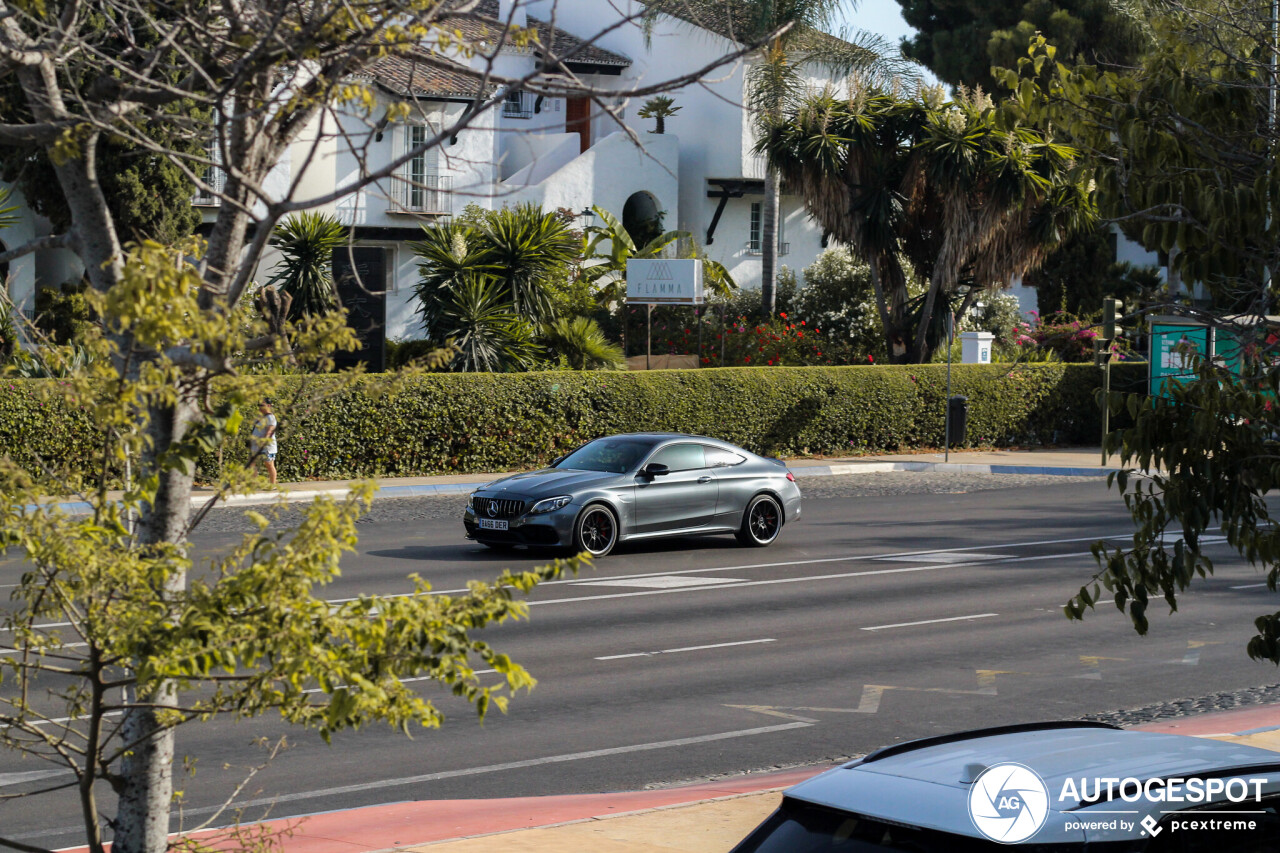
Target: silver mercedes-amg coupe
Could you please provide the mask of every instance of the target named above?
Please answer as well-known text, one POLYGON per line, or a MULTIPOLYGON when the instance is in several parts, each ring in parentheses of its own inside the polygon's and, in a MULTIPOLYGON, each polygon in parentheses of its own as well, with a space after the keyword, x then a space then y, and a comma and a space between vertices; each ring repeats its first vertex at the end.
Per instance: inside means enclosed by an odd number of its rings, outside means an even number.
POLYGON ((618 435, 597 439, 556 460, 551 467, 490 482, 471 494, 463 517, 467 537, 491 548, 504 549, 520 545, 561 547, 599 557, 608 554, 618 543, 672 535, 735 534, 741 544, 764 548, 775 540, 785 524, 801 516, 801 496, 794 477, 781 460, 763 457, 717 439, 679 434, 657 433, 618 435))

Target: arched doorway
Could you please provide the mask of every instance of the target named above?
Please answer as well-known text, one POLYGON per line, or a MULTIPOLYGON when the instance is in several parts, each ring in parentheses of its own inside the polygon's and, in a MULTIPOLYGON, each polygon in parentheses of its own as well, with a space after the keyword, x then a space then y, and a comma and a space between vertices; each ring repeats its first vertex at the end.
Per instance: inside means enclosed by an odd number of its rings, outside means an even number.
POLYGON ((622 212, 622 225, 637 246, 641 247, 664 232, 663 220, 665 212, 660 210, 656 198, 648 191, 640 191, 631 195, 625 203, 622 212))

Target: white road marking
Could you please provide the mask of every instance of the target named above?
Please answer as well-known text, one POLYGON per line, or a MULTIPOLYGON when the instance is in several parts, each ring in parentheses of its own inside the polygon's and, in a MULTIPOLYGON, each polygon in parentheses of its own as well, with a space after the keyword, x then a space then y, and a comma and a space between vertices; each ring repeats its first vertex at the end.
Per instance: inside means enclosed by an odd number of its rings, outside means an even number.
POLYGON ((614 579, 576 582, 574 586, 605 586, 665 589, 738 583, 745 581, 745 578, 714 578, 664 575, 649 576, 623 579, 614 579))
MULTIPOLYGON (((28 724, 35 726, 51 724, 60 724, 72 722, 90 718, 90 715, 81 715, 77 716, 73 716, 46 720, 34 721, 28 724)), ((119 716, 123 714, 123 711, 109 711, 102 714, 102 718, 119 716)), ((12 726, 4 725, 0 725, 0 728, 9 728, 12 726)))
POLYGON ((1000 614, 992 613, 984 613, 975 615, 943 618, 885 625, 860 628, 864 631, 875 631, 896 628, 916 626, 959 621, 965 621, 998 616, 1000 614))
MULTIPOLYGON (((346 795, 359 792, 511 770, 668 748, 672 748, 809 727, 814 723, 798 722, 655 742, 608 748, 425 774, 279 795, 232 803, 230 807, 240 809, 325 797, 346 795)), ((195 816, 212 813, 222 806, 183 810, 185 816, 195 816)))
MULTIPOLYGON (((76 642, 74 643, 63 643, 56 645, 51 645, 48 651, 52 654, 59 653, 62 649, 87 647, 89 645, 84 642, 76 642)), ((0 655, 7 656, 24 653, 24 649, 11 649, 0 650, 0 655)), ((33 649, 31 654, 42 655, 42 653, 33 649)))
MULTIPOLYGON (((670 589, 647 590, 632 592, 616 593, 526 602, 531 607, 546 605, 678 593, 695 593, 710 590, 735 590, 748 587, 792 583, 798 583, 858 577, 932 571, 985 565, 979 561, 974 563, 919 566, 903 568, 870 570, 813 576, 793 577, 754 581, 746 581, 736 584, 670 589)), ((1074 554, 1057 554, 999 560, 999 564, 1048 560, 1084 556, 1089 554, 1082 552, 1074 554)))
MULTIPOLYGON (((1062 539, 1033 541, 952 549, 936 549, 924 551, 892 552, 882 554, 856 555, 728 566, 657 572, 662 575, 678 575, 701 574, 769 568, 778 568, 839 562, 884 560, 893 557, 905 557, 932 554, 974 552, 981 548, 1017 548, 1096 541, 1100 539, 1126 539, 1129 535, 1122 533, 1113 535, 1097 535, 1062 539)), ((569 578, 539 583, 539 588, 560 585, 581 583, 583 578, 569 578)), ((617 580, 627 578, 651 576, 654 572, 608 576, 596 580, 617 580)), ((454 595, 468 593, 466 588, 432 590, 433 594, 454 595)), ((329 604, 339 604, 359 600, 354 598, 328 599, 329 604)), ((408 597, 414 593, 391 594, 385 597, 408 597)), ((1054 556, 1080 556, 1074 554, 1054 556)))
POLYGON ((1015 555, 1002 555, 967 553, 934 553, 915 556, 897 556, 877 558, 884 561, 922 562, 945 563, 958 563, 976 559, 991 560, 1003 560, 1011 558, 1015 555))
POLYGON ((595 657, 595 659, 600 661, 639 657, 645 657, 657 655, 730 647, 746 645, 777 642, 772 638, 740 641, 670 649, 653 652, 644 652, 595 657))
POLYGON ((0 787, 10 786, 57 776, 70 775, 70 770, 38 770, 32 771, 5 773, 0 773, 0 787))
MULTIPOLYGON (((398 679, 403 684, 424 681, 435 680, 434 676, 422 676, 416 677, 398 679)), ((325 692, 322 688, 305 689, 302 693, 309 694, 321 693, 325 692)), ((474 672, 475 675, 492 674, 496 672, 495 668, 494 669, 478 670, 474 672)))
POLYGON ((1230 588, 1234 590, 1245 589, 1258 588, 1268 586, 1265 582, 1263 583, 1250 584, 1244 585, 1233 586, 1230 588))

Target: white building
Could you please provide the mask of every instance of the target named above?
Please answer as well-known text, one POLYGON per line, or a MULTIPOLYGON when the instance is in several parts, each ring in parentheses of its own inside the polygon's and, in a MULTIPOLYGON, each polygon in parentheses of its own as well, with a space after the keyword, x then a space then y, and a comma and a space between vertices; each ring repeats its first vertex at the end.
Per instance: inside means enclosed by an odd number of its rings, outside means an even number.
MULTIPOLYGON (((546 210, 561 208, 580 214, 597 205, 632 223, 662 212, 664 228, 685 230, 744 287, 759 287, 764 161, 752 153, 752 123, 744 108, 747 63, 735 63, 703 76, 702 81, 671 93, 681 112, 667 120, 667 134, 652 134, 653 121, 636 117, 644 99, 628 100, 622 92, 695 73, 720 57, 740 49, 728 19, 695 21, 664 17, 646 34, 638 22, 617 26, 620 14, 632 15, 644 10, 637 0, 483 0, 474 14, 447 21, 482 49, 454 69, 398 58, 383 59, 371 70, 370 81, 383 98, 377 109, 411 98, 420 106, 411 120, 370 126, 354 119, 337 134, 332 127, 314 128, 296 143, 277 171, 277 187, 296 179, 298 197, 320 196, 366 169, 373 171, 461 114, 477 91, 475 72, 487 62, 483 45, 494 43, 507 18, 537 31, 537 45, 505 47, 491 58, 496 74, 519 78, 539 68, 547 49, 564 59, 563 68, 593 87, 619 91, 606 110, 587 98, 552 98, 512 92, 501 109, 485 112, 447 144, 409 162, 399 176, 328 206, 353 231, 356 251, 336 263, 341 273, 354 261, 368 290, 385 289, 385 299, 368 293, 347 306, 384 328, 387 339, 420 337, 412 289, 417 278, 416 259, 408 243, 420 236, 422 225, 460 212, 469 203, 491 208, 531 201, 546 210)), ((796 197, 782 196, 779 263, 799 270, 822 251, 823 236, 796 197)), ((14 288, 20 303, 29 308, 34 286, 61 283, 41 274, 38 258, 14 288)), ((255 276, 265 282, 276 259, 268 253, 255 276)), ((212 220, 217 198, 196 198, 212 220)), ((65 278, 66 263, 46 262, 65 278)))

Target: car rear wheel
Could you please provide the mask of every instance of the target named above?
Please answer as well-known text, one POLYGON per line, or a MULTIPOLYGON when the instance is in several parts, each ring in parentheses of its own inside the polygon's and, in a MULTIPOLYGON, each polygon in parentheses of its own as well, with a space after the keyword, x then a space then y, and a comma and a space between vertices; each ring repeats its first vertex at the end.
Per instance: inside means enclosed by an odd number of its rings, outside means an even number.
POLYGON ((574 530, 574 546, 576 552, 587 552, 594 557, 602 557, 610 553, 618 539, 618 525, 616 517, 608 507, 602 504, 592 504, 584 509, 577 519, 574 530))
POLYGON ((769 545, 777 538, 782 526, 782 514, 780 506, 774 498, 766 494, 761 494, 753 498, 746 508, 741 527, 736 535, 739 542, 750 547, 764 547, 769 545))

